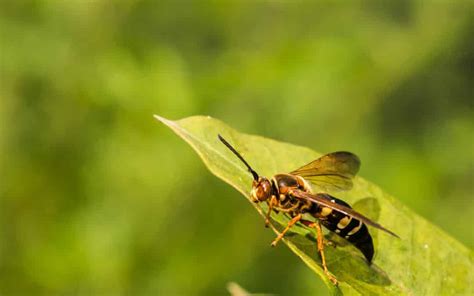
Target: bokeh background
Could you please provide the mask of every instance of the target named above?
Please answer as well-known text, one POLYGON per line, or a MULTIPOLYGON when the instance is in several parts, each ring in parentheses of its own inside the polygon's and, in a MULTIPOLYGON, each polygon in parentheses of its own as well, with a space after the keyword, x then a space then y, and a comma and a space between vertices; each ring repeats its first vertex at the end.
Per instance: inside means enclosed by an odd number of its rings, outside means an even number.
POLYGON ((345 149, 357 153, 364 162, 360 174, 375 183, 469 247, 474 247, 472 223, 474 214, 474 17, 472 1, 375 1, 366 2, 258 1, 36 0, 4 0, 0 4, 0 293, 4 295, 25 294, 126 294, 197 295, 226 294, 226 284, 233 280, 250 291, 292 295, 325 292, 320 280, 283 245, 274 249, 268 246, 274 235, 263 227, 263 221, 240 194, 210 174, 189 146, 151 117, 154 113, 172 119, 201 114, 219 118, 241 131, 310 147, 322 153, 345 149))

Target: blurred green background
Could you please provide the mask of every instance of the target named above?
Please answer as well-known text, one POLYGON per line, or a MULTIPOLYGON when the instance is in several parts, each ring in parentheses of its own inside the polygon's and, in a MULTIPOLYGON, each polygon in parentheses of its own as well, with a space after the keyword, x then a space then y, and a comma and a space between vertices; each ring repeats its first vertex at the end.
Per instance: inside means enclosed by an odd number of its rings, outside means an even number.
POLYGON ((160 294, 165 295, 226 294, 225 284, 233 280, 250 291, 284 294, 306 294, 326 291, 320 280, 285 247, 269 248, 274 233, 263 227, 263 221, 240 194, 210 174, 191 148, 152 117, 154 113, 172 119, 201 114, 219 118, 241 131, 310 147, 320 152, 348 150, 360 155, 363 165, 360 174, 393 195, 469 247, 474 247, 472 224, 474 213, 474 17, 472 1, 373 1, 362 3, 290 1, 226 1, 62 0, 26 1, 2 0, 0 6, 0 294, 160 294))

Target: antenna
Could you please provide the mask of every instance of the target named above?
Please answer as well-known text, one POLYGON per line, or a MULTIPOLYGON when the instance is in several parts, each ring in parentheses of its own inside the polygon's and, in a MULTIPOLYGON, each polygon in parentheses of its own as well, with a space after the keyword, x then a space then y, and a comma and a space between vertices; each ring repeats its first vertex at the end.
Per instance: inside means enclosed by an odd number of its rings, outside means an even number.
POLYGON ((218 135, 219 140, 235 154, 241 161, 245 164, 249 171, 252 175, 255 181, 258 181, 259 177, 258 175, 250 166, 240 154, 219 134, 218 135))

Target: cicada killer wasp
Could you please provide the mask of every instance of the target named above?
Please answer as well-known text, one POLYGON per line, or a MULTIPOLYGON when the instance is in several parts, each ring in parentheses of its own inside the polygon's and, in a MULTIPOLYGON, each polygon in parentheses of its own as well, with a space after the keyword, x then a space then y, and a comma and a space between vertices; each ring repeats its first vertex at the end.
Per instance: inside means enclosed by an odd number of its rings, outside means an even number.
POLYGON ((352 180, 359 170, 360 161, 357 156, 349 152, 335 152, 327 154, 289 173, 275 175, 270 179, 260 176, 246 161, 222 136, 217 135, 221 142, 227 147, 241 160, 253 177, 253 182, 250 197, 254 203, 266 202, 269 210, 266 214, 265 225, 268 226, 271 212, 283 212, 291 218, 286 227, 273 241, 271 245, 275 246, 284 236, 290 228, 298 222, 308 227, 315 228, 317 236, 317 248, 320 255, 324 272, 333 283, 337 285, 337 279, 328 271, 324 254, 324 243, 321 225, 347 240, 360 250, 370 265, 374 254, 374 250, 372 238, 368 230, 367 225, 378 228, 398 238, 396 234, 351 208, 349 204, 335 197, 323 192, 319 193, 314 192, 310 183, 325 191, 332 190, 348 190, 352 188, 352 180), (306 213, 314 217, 315 221, 305 220, 302 215, 306 213))

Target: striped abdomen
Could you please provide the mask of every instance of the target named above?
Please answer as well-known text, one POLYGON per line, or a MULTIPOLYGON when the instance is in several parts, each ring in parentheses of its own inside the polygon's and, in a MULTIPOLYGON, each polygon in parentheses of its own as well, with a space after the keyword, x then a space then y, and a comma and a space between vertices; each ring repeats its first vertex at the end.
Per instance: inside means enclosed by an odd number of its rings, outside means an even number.
MULTIPOLYGON (((373 241, 366 225, 360 221, 334 210, 321 206, 314 215, 317 219, 318 218, 325 227, 330 230, 349 241, 361 251, 370 264, 374 254, 373 241)), ((332 197, 331 201, 345 206, 351 208, 347 203, 336 198, 332 197)))

